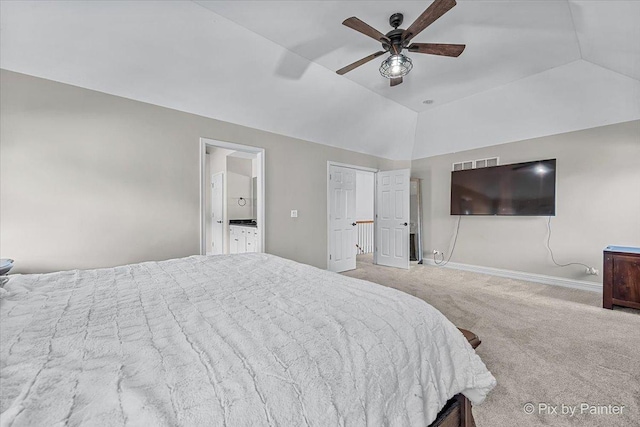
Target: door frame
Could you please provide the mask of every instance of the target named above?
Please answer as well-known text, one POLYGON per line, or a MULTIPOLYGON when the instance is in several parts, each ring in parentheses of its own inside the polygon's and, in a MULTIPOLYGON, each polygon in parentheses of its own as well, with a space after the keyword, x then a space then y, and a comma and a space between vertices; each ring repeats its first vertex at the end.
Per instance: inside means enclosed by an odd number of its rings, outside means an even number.
POLYGON ((253 146, 244 145, 235 143, 211 139, 212 138, 201 137, 199 147, 200 192, 199 209, 200 224, 199 231, 199 239, 200 255, 206 255, 206 191, 210 191, 210 186, 206 183, 211 179, 206 177, 206 169, 205 164, 207 147, 215 147, 256 154, 257 162, 257 207, 258 239, 257 252, 265 252, 266 244, 265 235, 265 170, 265 149, 253 146))
POLYGON ((326 190, 327 194, 327 222, 326 226, 327 236, 326 261, 327 269, 328 270, 330 266, 331 236, 331 222, 330 218, 331 212, 330 174, 331 167, 334 166, 347 168, 362 171, 374 173, 374 219, 374 248, 373 263, 377 265, 377 251, 375 247, 376 245, 376 230, 377 222, 375 209, 377 193, 377 181, 376 176, 379 171, 379 169, 372 168, 348 164, 332 161, 327 161, 327 171, 326 178, 327 186, 326 190))
MULTIPOLYGON (((210 175, 210 183, 214 182, 213 181, 213 177, 218 175, 222 175, 223 188, 222 189, 222 207, 223 227, 224 227, 227 220, 226 205, 226 196, 227 198, 226 189, 226 172, 217 172, 210 175)), ((226 244, 226 234, 223 228, 222 237, 222 254, 226 253, 225 252, 226 244)), ((206 255, 206 251, 209 247, 210 242, 206 242, 205 253, 206 255)), ((212 218, 206 218, 205 223, 212 220, 212 218)), ((211 187, 209 187, 209 191, 211 191, 211 187)), ((206 234, 206 227, 205 229, 205 236, 206 234)), ((211 197, 211 198, 213 202, 213 197, 211 197)), ((205 209, 205 215, 206 213, 206 207, 205 209)), ((213 232, 212 237, 213 239, 213 232)))

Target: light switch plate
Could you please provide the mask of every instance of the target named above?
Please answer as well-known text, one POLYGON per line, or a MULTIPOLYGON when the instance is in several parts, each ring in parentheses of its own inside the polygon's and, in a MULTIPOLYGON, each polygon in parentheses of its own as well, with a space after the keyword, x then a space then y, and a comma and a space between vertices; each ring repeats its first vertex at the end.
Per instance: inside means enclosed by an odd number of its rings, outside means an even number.
POLYGON ((298 211, 296 210, 291 210, 291 218, 297 218, 298 216, 298 211))

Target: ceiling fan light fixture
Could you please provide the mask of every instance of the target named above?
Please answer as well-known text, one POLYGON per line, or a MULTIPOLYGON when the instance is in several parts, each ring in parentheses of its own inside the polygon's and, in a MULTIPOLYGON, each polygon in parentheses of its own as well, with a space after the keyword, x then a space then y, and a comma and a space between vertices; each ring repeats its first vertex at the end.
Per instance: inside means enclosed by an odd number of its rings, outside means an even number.
POLYGON ((402 77, 408 74, 411 70, 413 66, 411 59, 406 56, 402 54, 393 54, 383 61, 379 69, 381 75, 388 79, 402 77))

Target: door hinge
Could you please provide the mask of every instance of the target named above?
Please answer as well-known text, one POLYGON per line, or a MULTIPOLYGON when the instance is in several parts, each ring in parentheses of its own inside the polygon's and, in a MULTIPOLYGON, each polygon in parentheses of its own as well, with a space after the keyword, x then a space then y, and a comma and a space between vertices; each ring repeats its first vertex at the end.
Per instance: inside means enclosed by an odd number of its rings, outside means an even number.
POLYGON ((330 254, 330 259, 331 261, 332 257, 330 254))
POLYGON ((332 179, 332 175, 330 173, 329 177, 331 181, 332 179))

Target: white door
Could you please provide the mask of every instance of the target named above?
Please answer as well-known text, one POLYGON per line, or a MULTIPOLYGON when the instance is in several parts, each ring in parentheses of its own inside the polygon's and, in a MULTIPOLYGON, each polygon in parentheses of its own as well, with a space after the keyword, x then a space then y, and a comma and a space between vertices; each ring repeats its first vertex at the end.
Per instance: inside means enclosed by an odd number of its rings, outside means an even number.
POLYGON ((330 166, 329 197, 330 208, 329 213, 329 260, 328 269, 335 272, 351 270, 356 268, 357 241, 356 212, 356 170, 337 166, 330 166))
POLYGON ((375 235, 376 243, 376 254, 377 264, 387 266, 403 268, 409 268, 409 233, 410 211, 410 169, 377 172, 376 222, 377 226, 375 235))
POLYGON ((211 219, 212 227, 212 236, 211 247, 209 248, 209 252, 215 255, 224 254, 224 231, 225 229, 223 220, 224 190, 224 173, 217 173, 212 175, 211 179, 212 185, 211 192, 212 190, 212 215, 211 219))

